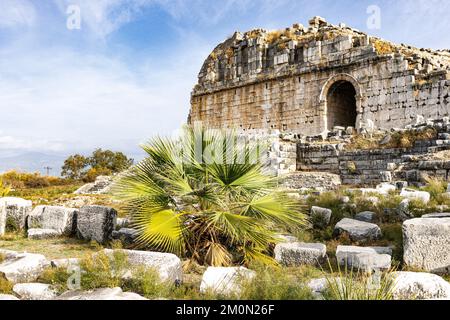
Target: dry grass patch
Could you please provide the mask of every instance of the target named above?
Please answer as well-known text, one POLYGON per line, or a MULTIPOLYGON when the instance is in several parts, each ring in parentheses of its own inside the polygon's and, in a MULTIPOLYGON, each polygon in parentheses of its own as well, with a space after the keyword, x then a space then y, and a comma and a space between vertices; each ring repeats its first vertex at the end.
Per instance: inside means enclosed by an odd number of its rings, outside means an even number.
POLYGON ((86 253, 95 252, 96 246, 89 242, 72 238, 59 238, 40 240, 31 240, 26 238, 20 234, 8 234, 0 238, 0 249, 5 249, 20 252, 24 252, 42 254, 49 259, 74 258, 82 258, 86 253))

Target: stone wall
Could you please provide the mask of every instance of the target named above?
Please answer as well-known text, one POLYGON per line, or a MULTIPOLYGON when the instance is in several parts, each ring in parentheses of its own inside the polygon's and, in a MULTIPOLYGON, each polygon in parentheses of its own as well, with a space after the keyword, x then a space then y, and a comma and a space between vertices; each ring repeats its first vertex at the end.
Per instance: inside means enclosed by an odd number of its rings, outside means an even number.
MULTIPOLYGON (((320 18, 313 18, 308 29, 298 24, 279 33, 255 30, 243 34, 238 33, 218 46, 205 62, 199 75, 199 81, 192 92, 189 122, 201 121, 212 127, 250 129, 271 129, 308 135, 317 135, 337 125, 347 126, 353 123, 355 127, 361 128, 371 123, 380 128, 402 128, 415 122, 418 115, 434 119, 450 115, 450 53, 446 51, 436 52, 404 46, 398 46, 383 40, 371 37, 354 29, 343 26, 333 26, 320 18), (354 119, 341 119, 335 116, 343 110, 333 108, 334 103, 328 104, 329 96, 344 86, 353 86, 355 97, 343 96, 343 101, 354 100, 353 104, 346 107, 354 119)), ((337 94, 348 95, 352 90, 343 91, 337 94)))
POLYGON ((414 184, 423 183, 426 176, 436 177, 450 181, 450 157, 437 160, 432 157, 439 151, 450 150, 450 141, 446 140, 450 135, 445 132, 450 132, 450 126, 441 130, 437 139, 430 140, 416 141, 412 148, 385 149, 357 150, 351 151, 345 150, 345 145, 341 143, 318 144, 297 143, 297 171, 321 171, 339 174, 343 184, 352 185, 374 185, 381 182, 400 181, 407 181, 414 184))

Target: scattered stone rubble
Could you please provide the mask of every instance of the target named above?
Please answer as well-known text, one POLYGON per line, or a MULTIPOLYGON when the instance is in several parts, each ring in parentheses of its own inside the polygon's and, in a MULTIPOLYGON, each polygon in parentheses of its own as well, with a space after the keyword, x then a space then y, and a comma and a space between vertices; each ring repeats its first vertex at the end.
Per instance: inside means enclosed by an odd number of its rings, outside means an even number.
POLYGON ((95 206, 83 206, 79 211, 77 215, 77 235, 83 239, 90 240, 94 240, 100 243, 105 243, 111 239, 115 227, 117 216, 117 212, 115 209, 107 207, 93 205, 95 206))
POLYGON ((351 240, 356 241, 360 241, 375 240, 381 238, 381 230, 379 226, 375 224, 370 223, 356 220, 347 218, 344 218, 335 225, 334 232, 334 236, 338 237, 343 234, 348 234, 351 240))
POLYGON ((319 243, 305 243, 294 242, 290 243, 283 243, 277 244, 274 250, 275 258, 280 264, 287 266, 316 265, 319 265, 325 261, 326 257, 326 245, 319 243))
POLYGON ((241 287, 240 284, 244 281, 252 280, 251 279, 256 276, 256 273, 244 267, 208 267, 203 275, 200 287, 200 292, 205 293, 212 292, 225 295, 233 295, 231 294, 239 295, 241 291, 241 287))
POLYGON ((427 218, 410 219, 404 222, 403 227, 404 257, 405 264, 412 267, 432 272, 443 273, 450 273, 450 218, 427 218))
POLYGON ((86 184, 81 187, 73 193, 80 195, 91 194, 105 194, 109 193, 110 190, 113 182, 113 178, 109 176, 98 176, 95 181, 96 182, 86 184))

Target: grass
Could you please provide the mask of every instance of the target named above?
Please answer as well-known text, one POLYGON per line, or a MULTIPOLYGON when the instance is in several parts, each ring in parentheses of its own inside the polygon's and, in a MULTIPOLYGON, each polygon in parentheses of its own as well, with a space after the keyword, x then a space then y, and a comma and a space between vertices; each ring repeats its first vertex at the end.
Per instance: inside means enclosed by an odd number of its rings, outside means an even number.
POLYGON ((252 266, 251 269, 256 271, 256 276, 251 280, 243 283, 239 298, 245 300, 310 300, 314 298, 311 291, 307 286, 306 281, 311 278, 311 276, 319 273, 319 271, 305 275, 303 271, 311 272, 309 268, 288 269, 284 268, 271 267, 259 265, 260 266, 252 266))
MULTIPOLYGON (((161 281, 157 272, 150 268, 139 267, 139 268, 130 267, 124 254, 119 251, 115 251, 114 256, 108 256, 101 251, 85 254, 80 263, 81 273, 80 286, 82 290, 89 290, 108 287, 120 287, 125 291, 135 292, 151 299, 212 300, 234 299, 257 300, 307 300, 313 298, 311 290, 306 286, 308 280, 319 277, 322 273, 319 269, 308 266, 293 268, 269 267, 261 265, 252 265, 251 269, 256 271, 256 277, 250 281, 241 281, 242 290, 240 294, 225 295, 212 292, 200 293, 201 276, 205 268, 195 264, 189 264, 184 277, 184 282, 179 286, 167 282, 161 281), (123 277, 131 271, 132 277, 123 277)), ((37 281, 51 284, 60 294, 68 289, 67 283, 71 274, 64 268, 47 268, 37 281)))
POLYGON ((339 267, 337 275, 324 274, 327 282, 327 288, 323 294, 324 300, 393 300, 393 290, 395 285, 395 281, 392 272, 386 272, 378 275, 376 274, 370 274, 358 271, 348 270, 346 267, 343 272, 339 267))
POLYGON ((415 145, 416 141, 431 140, 437 138, 437 130, 434 128, 428 127, 422 130, 408 130, 401 132, 395 132, 391 134, 391 138, 389 142, 381 145, 381 141, 384 139, 385 135, 374 135, 370 137, 363 135, 354 135, 352 138, 350 143, 346 144, 345 148, 347 151, 360 150, 385 149, 411 148, 415 145))
POLYGON ((0 237, 0 249, 6 249, 21 252, 25 252, 42 254, 50 259, 73 258, 82 258, 86 253, 93 252, 98 248, 91 243, 73 238, 57 238, 41 240, 32 240, 25 238, 21 233, 10 233, 0 237))
POLYGON ((13 293, 13 284, 2 276, 0 276, 0 294, 9 294, 13 293))

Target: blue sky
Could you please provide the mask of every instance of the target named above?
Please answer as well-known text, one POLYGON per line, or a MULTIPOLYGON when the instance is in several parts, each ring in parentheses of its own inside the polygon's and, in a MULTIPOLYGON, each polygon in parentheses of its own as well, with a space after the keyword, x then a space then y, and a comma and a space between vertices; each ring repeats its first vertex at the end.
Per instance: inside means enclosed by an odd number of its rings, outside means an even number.
POLYGON ((450 48, 450 1, 425 0, 359 1, 337 0, 333 1, 243 0, 202 1, 155 0, 0 0, 0 153, 34 151, 65 154, 88 151, 100 147, 124 151, 131 154, 138 152, 138 144, 155 134, 169 134, 186 121, 189 108, 190 92, 196 81, 197 74, 205 58, 216 45, 237 30, 244 31, 258 27, 269 29, 285 28, 297 22, 305 24, 313 15, 321 15, 334 24, 343 22, 348 25, 395 42, 406 43, 421 47, 450 48), (78 5, 81 11, 81 30, 70 30, 65 26, 68 16, 66 12, 69 5, 78 5), (367 30, 367 7, 376 4, 381 10, 381 29, 367 30))

